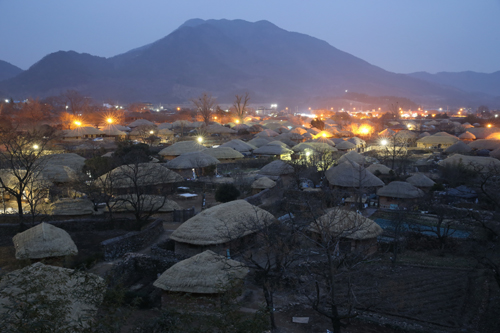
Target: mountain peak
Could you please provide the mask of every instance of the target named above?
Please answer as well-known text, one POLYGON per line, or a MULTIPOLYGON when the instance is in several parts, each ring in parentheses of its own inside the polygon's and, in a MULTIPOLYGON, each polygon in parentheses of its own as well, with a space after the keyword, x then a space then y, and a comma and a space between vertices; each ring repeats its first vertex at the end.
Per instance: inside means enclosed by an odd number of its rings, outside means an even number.
POLYGON ((195 27, 200 25, 206 22, 205 21, 205 20, 198 18, 193 18, 195 19, 190 19, 183 23, 179 28, 186 27, 195 27))

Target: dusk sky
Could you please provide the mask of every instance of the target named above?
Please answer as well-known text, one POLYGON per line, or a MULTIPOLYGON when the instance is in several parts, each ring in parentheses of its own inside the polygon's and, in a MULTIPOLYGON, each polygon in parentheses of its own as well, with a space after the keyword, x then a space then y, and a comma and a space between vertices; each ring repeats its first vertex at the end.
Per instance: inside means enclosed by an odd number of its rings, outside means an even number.
POLYGON ((82 1, 48 0, 41 1, 19 0, 0 0, 1 17, 0 22, 0 59, 26 69, 47 54, 61 50, 72 50, 99 56, 110 57, 149 43, 166 36, 187 20, 192 18, 213 19, 242 19, 250 21, 267 20, 286 30, 303 33, 324 40, 335 47, 385 69, 400 73, 423 71, 429 72, 470 70, 488 73, 500 70, 500 0, 421 0, 417 1, 395 0, 347 0, 343 1, 265 0, 244 1, 228 0, 88 0, 82 1))

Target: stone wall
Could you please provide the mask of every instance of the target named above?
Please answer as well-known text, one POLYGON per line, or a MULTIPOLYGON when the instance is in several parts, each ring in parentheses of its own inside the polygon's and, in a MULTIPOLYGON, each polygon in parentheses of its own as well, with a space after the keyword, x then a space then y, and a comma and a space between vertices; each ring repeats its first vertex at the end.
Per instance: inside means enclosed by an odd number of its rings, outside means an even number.
POLYGON ((125 235, 107 240, 102 242, 101 246, 103 250, 105 260, 109 261, 120 257, 129 252, 134 252, 143 248, 164 232, 163 224, 163 220, 158 219, 141 231, 131 232, 125 235))

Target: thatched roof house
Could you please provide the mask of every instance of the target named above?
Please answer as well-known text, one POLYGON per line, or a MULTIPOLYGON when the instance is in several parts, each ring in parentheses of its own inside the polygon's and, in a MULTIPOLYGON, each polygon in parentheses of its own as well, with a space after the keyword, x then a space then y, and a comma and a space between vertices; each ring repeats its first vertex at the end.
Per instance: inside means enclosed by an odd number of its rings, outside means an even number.
POLYGON ((218 124, 213 124, 211 125, 210 125, 205 128, 205 131, 212 134, 212 133, 225 134, 236 134, 237 132, 237 131, 228 127, 222 126, 218 124))
POLYGON ((195 141, 181 141, 175 143, 172 145, 161 150, 158 154, 168 159, 172 159, 182 154, 190 152, 196 152, 205 150, 206 148, 202 145, 195 141))
POLYGON ((366 163, 365 156, 364 156, 360 154, 355 151, 350 151, 338 158, 338 163, 340 164, 345 162, 348 161, 354 162, 358 164, 362 165, 366 163))
POLYGON ((144 119, 137 119, 128 125, 128 127, 133 128, 140 126, 156 126, 154 123, 148 120, 144 119))
POLYGON ((462 141, 457 141, 457 142, 445 149, 444 152, 447 154, 456 154, 454 153, 465 154, 470 152, 473 150, 469 145, 462 141))
POLYGON ((391 137, 395 135, 397 133, 389 128, 387 128, 377 134, 379 135, 377 136, 382 137, 391 137))
POLYGON ((46 155, 42 157, 40 162, 43 166, 50 165, 56 165, 69 167, 75 171, 80 172, 85 164, 85 158, 77 154, 73 153, 64 153, 62 154, 54 154, 46 155))
MULTIPOLYGON (((58 317, 60 321, 65 323, 76 331, 88 326, 88 322, 92 320, 103 299, 106 288, 106 282, 97 275, 54 266, 45 265, 39 262, 7 274, 0 281, 0 317, 5 315, 14 316, 23 310, 21 306, 26 304, 26 300, 33 300, 30 304, 32 311, 40 316, 35 320, 53 320, 58 317), (62 308, 47 309, 47 303, 34 301, 42 295, 54 304, 60 304, 62 308)), ((17 331, 15 327, 6 327, 1 330, 17 331)), ((38 323, 27 322, 29 325, 38 323)))
POLYGON ((256 137, 274 137, 279 135, 278 133, 270 129, 266 129, 256 134, 256 137))
POLYGON ((348 141, 341 141, 343 142, 336 143, 336 148, 340 151, 348 151, 352 150, 356 148, 356 145, 348 141))
POLYGON ((382 175, 387 175, 390 173, 391 169, 388 167, 386 165, 377 163, 378 164, 373 164, 367 167, 366 169, 372 173, 375 174, 376 172, 381 174, 382 175))
POLYGON ((429 136, 423 137, 417 140, 417 147, 422 148, 431 148, 435 147, 440 148, 446 148, 452 145, 458 141, 460 140, 457 137, 449 135, 438 135, 439 133, 436 134, 431 136, 429 136))
POLYGON ((267 155, 283 157, 288 156, 293 153, 293 151, 287 148, 280 145, 272 144, 266 144, 266 145, 259 147, 252 152, 256 155, 267 155))
POLYGON ((51 181, 55 183, 68 183, 77 180, 77 172, 73 169, 67 166, 47 164, 42 168, 40 172, 44 178, 51 181))
POLYGON ((322 216, 314 223, 310 225, 309 230, 317 237, 324 241, 328 241, 332 238, 341 238, 339 249, 344 252, 360 252, 366 254, 374 254, 377 250, 377 238, 383 231, 381 227, 371 219, 365 217, 358 213, 340 208, 334 208, 322 216))
POLYGON ((114 169, 108 173, 103 175, 96 180, 98 183, 111 188, 118 189, 132 188, 136 185, 143 187, 179 182, 185 180, 179 174, 159 164, 153 163, 142 163, 136 164, 123 165, 114 169))
POLYGON ((413 175, 406 179, 406 183, 407 182, 414 186, 418 188, 428 188, 432 187, 435 183, 433 180, 421 173, 417 173, 413 175))
POLYGON ((76 139, 89 138, 93 138, 100 137, 105 135, 105 133, 98 129, 93 127, 85 126, 83 127, 79 127, 75 129, 66 131, 62 134, 62 137, 66 139, 76 139))
POLYGON ((275 187, 277 183, 268 177, 262 177, 255 180, 251 185, 252 190, 253 188, 253 193, 257 193, 265 189, 269 189, 275 187))
MULTIPOLYGON (((127 134, 127 132, 123 130, 118 127, 119 125, 113 124, 109 124, 109 125, 102 127, 101 130, 106 136, 113 137, 125 137, 127 134)), ((119 126, 121 127, 123 127, 123 126, 119 126)))
POLYGON ((498 148, 490 152, 490 157, 498 159, 500 159, 500 148, 498 148))
POLYGON ((220 161, 221 163, 224 162, 237 160, 245 157, 244 156, 244 155, 232 148, 228 147, 218 147, 216 148, 210 148, 203 151, 202 152, 202 153, 213 157, 220 161))
POLYGON ((36 259, 56 257, 62 257, 68 255, 74 255, 78 253, 77 248, 70 235, 64 230, 43 222, 23 232, 17 234, 13 237, 13 241, 16 252, 15 255, 17 259, 36 259))
POLYGON ((166 165, 168 168, 176 170, 182 169, 203 168, 211 165, 215 165, 221 163, 218 159, 210 155, 206 154, 206 150, 202 151, 196 152, 188 152, 181 155, 172 160, 168 161, 166 165))
MULTIPOLYGON (((469 128, 468 131, 476 136, 476 139, 485 139, 490 135, 498 131, 498 128, 478 127, 474 127, 476 128, 469 128)), ((475 123, 474 126, 476 126, 475 123)))
POLYGON ((175 251, 182 254, 191 255, 202 252, 207 249, 211 249, 217 253, 225 254, 226 249, 231 248, 231 242, 248 236, 257 232, 274 220, 274 216, 268 212, 251 204, 244 200, 236 200, 209 208, 196 215, 182 224, 174 231, 170 237, 176 242, 175 251))
POLYGON ((346 162, 342 163, 337 166, 329 168, 325 173, 325 175, 331 186, 336 187, 354 188, 365 187, 363 188, 372 187, 379 187, 384 186, 384 183, 377 177, 365 168, 354 162, 346 162))
POLYGON ((379 207, 389 209, 398 209, 402 207, 408 207, 412 205, 419 198, 424 196, 424 192, 420 189, 416 187, 409 183, 400 181, 394 181, 381 188, 376 192, 379 197, 379 207))
POLYGON ((294 171, 293 167, 285 162, 284 162, 280 160, 276 160, 272 162, 271 162, 263 167, 258 171, 258 174, 266 176, 277 177, 292 174, 294 171))
MULTIPOLYGON (((251 144, 238 139, 234 139, 230 141, 222 144, 220 147, 224 147, 231 148, 241 153, 248 153, 252 151, 257 148, 257 147, 251 144)), ((268 140, 267 139, 265 144, 267 144, 268 140)))
POLYGON ((473 134, 467 131, 459 135, 459 139, 463 141, 472 141, 476 139, 476 136, 473 134))
POLYGON ((467 168, 479 172, 488 172, 491 168, 500 168, 500 161, 494 158, 490 157, 470 156, 458 154, 454 154, 441 161, 437 162, 441 166, 455 166, 460 164, 467 168))
POLYGON ((268 144, 272 139, 273 141, 272 137, 257 137, 247 142, 249 144, 257 148, 261 147, 268 144))
POLYGON ((239 262, 214 253, 213 251, 208 250, 177 263, 165 271, 152 285, 156 287, 169 292, 181 292, 201 294, 214 294, 222 292, 230 283, 234 279, 243 280, 248 273, 248 269, 239 262))
POLYGON ((51 203, 48 210, 49 214, 59 216, 74 216, 91 215, 95 214, 94 205, 90 200, 86 199, 78 199, 64 198, 52 203, 51 203))
POLYGON ((499 140, 480 139, 469 143, 469 147, 480 150, 481 149, 486 149, 491 151, 496 149, 500 147, 500 140, 499 140))

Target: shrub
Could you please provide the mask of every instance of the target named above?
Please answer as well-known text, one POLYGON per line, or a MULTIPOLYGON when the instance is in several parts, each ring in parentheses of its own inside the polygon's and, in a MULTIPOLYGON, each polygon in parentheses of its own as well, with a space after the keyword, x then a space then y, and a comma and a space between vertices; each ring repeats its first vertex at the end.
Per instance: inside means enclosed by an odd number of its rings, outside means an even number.
POLYGON ((217 189, 215 193, 215 200, 223 203, 235 200, 239 197, 240 193, 238 189, 232 184, 221 184, 217 189))

